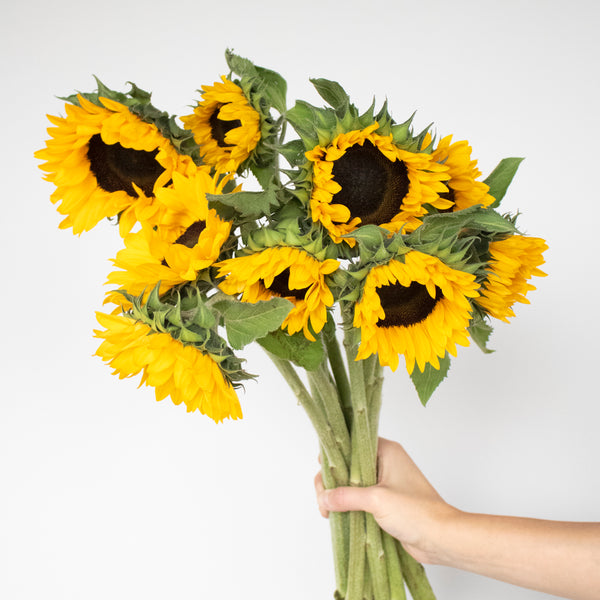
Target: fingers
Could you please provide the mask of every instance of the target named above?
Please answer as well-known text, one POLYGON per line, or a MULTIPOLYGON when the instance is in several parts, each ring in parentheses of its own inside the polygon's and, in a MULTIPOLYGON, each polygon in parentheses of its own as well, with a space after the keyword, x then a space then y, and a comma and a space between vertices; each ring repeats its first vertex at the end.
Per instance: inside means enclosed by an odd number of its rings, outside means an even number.
POLYGON ((374 502, 375 500, 373 488, 345 487, 340 487, 327 490, 324 486, 320 471, 314 478, 314 485, 320 514, 327 519, 330 511, 343 512, 358 510, 363 510, 369 512, 373 512, 375 506, 374 502))
POLYGON ((325 510, 338 512, 357 511, 376 512, 376 494, 377 486, 365 487, 353 487, 345 486, 323 491, 320 498, 320 504, 325 510))

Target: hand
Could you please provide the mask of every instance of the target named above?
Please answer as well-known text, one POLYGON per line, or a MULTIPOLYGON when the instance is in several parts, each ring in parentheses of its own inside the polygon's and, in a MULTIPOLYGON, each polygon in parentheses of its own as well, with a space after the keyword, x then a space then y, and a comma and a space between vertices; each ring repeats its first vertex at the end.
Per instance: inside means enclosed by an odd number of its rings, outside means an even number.
POLYGON ((442 522, 451 518, 457 511, 445 502, 427 480, 400 444, 380 437, 378 449, 378 483, 370 487, 341 487, 325 491, 320 472, 315 479, 315 485, 320 512, 326 518, 330 511, 342 512, 352 510, 360 510, 372 513, 380 527, 399 540, 407 551, 418 561, 427 563, 436 562, 436 543, 442 522))
POLYGON ((360 510, 372 513, 380 526, 401 542, 404 548, 419 562, 440 564, 470 571, 517 585, 575 600, 598 600, 600 596, 600 522, 565 522, 461 512, 446 503, 428 481, 399 444, 380 438, 378 453, 378 484, 368 487, 341 487, 325 491, 320 473, 314 478, 321 515, 327 517, 330 511, 360 510))

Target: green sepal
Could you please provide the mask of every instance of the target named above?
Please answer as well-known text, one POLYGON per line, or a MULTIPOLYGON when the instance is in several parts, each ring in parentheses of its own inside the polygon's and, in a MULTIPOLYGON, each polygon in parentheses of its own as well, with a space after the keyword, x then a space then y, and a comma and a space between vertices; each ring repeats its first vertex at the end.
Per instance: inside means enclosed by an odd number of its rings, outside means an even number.
POLYGON ((502 159, 500 162, 488 177, 483 182, 490 187, 489 193, 495 200, 490 206, 490 208, 496 208, 500 203, 503 198, 517 171, 520 164, 525 158, 516 157, 502 159))
POLYGON ((238 214, 242 217, 256 219, 270 215, 272 211, 272 207, 278 205, 277 195, 273 188, 261 191, 251 191, 217 195, 213 194, 206 194, 209 205, 214 206, 218 213, 220 205, 232 208, 238 214))
MULTIPOLYGON (((506 236, 516 232, 514 221, 501 215, 493 210, 476 206, 451 213, 432 214, 425 217, 421 226, 405 237, 406 244, 416 250, 438 257, 451 267, 473 273, 481 267, 479 260, 482 252, 477 251, 482 240, 498 236, 506 236)), ((487 248, 487 242, 483 245, 487 248)))
POLYGON ((271 332, 266 336, 255 341, 269 352, 283 359, 291 361, 298 366, 310 371, 316 370, 322 362, 324 355, 324 351, 322 343, 318 336, 313 343, 309 340, 300 332, 290 335, 280 329, 271 332))
POLYGON ((266 335, 272 331, 279 328, 293 307, 293 303, 286 299, 277 297, 266 301, 260 301, 256 303, 246 303, 233 300, 221 300, 211 305, 222 315, 229 343, 233 349, 239 350, 251 342, 266 335))
POLYGON ((473 340, 482 351, 487 354, 495 352, 494 350, 487 347, 490 336, 493 331, 493 327, 489 324, 485 318, 485 313, 476 308, 474 308, 473 316, 468 328, 469 334, 473 340))
POLYGON ((94 76, 97 87, 96 92, 75 94, 61 99, 79 106, 77 95, 80 95, 97 106, 104 107, 99 98, 103 97, 115 101, 127 107, 131 113, 148 123, 155 125, 163 136, 168 139, 179 153, 189 155, 198 164, 202 164, 199 155, 199 148, 194 140, 192 132, 181 128, 176 121, 176 117, 158 109, 151 104, 151 93, 140 88, 132 82, 126 82, 132 87, 129 91, 124 93, 113 90, 104 84, 98 77, 94 76))
POLYGON ((193 285, 188 285, 179 291, 170 290, 166 297, 160 297, 159 284, 153 289, 144 303, 144 294, 135 297, 125 292, 121 293, 132 303, 132 308, 126 312, 125 316, 145 324, 155 333, 167 334, 183 344, 192 346, 203 353, 211 356, 219 366, 224 377, 236 387, 240 387, 236 382, 255 378, 255 375, 249 374, 242 369, 243 360, 238 358, 217 331, 217 319, 215 314, 207 303, 205 296, 193 285))
POLYGON ((450 355, 446 352, 445 356, 439 360, 440 368, 436 370, 431 364, 426 363, 423 373, 416 364, 412 373, 411 378, 421 402, 425 407, 434 392, 440 384, 446 377, 449 371, 450 365, 450 355))

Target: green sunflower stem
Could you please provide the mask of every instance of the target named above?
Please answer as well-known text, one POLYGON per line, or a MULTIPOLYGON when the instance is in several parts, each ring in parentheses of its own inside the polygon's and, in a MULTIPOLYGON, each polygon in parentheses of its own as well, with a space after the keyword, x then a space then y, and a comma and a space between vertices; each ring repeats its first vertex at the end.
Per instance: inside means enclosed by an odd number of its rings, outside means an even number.
MULTIPOLYGON (((346 598, 348 577, 349 555, 349 514, 340 512, 330 512, 329 519, 333 550, 337 594, 342 598, 346 598)), ((322 474, 324 486, 328 489, 335 487, 336 483, 330 469, 329 463, 325 453, 322 448, 321 452, 322 468, 322 474)))
POLYGON ((396 539, 395 541, 402 569, 404 579, 413 599, 414 600, 436 600, 435 596, 424 571, 424 567, 409 554, 396 539))
POLYGON ((386 532, 382 531, 383 544, 390 588, 390 600, 406 600, 406 596, 401 563, 395 539, 386 532))
POLYGON ((318 398, 327 420, 333 432, 338 448, 347 461, 349 461, 351 452, 350 434, 341 407, 338 391, 333 381, 325 363, 322 362, 316 370, 307 372, 314 398, 318 398))
POLYGON ((322 409, 309 393, 292 364, 287 360, 281 358, 267 351, 267 353, 277 368, 286 380, 299 402, 305 410, 316 432, 323 450, 329 462, 331 473, 338 485, 345 485, 349 480, 349 473, 347 460, 341 452, 337 444, 334 433, 322 409))
POLYGON ((364 600, 363 594, 365 581, 366 553, 365 513, 359 511, 349 512, 349 555, 347 592, 344 600, 364 600))
POLYGON ((336 328, 332 317, 330 316, 326 324, 322 335, 325 345, 327 351, 327 355, 340 397, 341 406, 346 419, 347 428, 351 429, 352 414, 351 389, 346 368, 338 340, 336 333, 336 328))

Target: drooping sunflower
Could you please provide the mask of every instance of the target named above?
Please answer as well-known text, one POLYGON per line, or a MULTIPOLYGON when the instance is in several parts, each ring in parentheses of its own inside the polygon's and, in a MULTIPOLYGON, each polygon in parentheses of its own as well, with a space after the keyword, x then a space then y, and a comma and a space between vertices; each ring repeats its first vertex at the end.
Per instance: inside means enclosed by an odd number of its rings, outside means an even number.
POLYGON ((234 173, 250 155, 257 145, 261 137, 261 126, 259 113, 249 102, 241 88, 223 75, 221 82, 216 82, 211 86, 202 86, 202 99, 195 108, 193 114, 180 118, 186 128, 192 131, 196 142, 200 147, 200 151, 204 162, 222 172, 234 173))
POLYGON ((339 266, 339 262, 334 259, 318 260, 300 248, 278 246, 265 249, 253 254, 229 259, 219 263, 219 276, 226 276, 225 280, 220 283, 220 288, 226 293, 232 295, 242 294, 241 301, 252 303, 278 296, 291 300, 294 306, 282 324, 282 329, 286 329, 290 335, 302 330, 307 339, 315 341, 313 333, 320 333, 327 320, 327 308, 333 306, 334 298, 325 280, 325 276, 334 272, 339 266))
POLYGON ((412 373, 415 362, 422 372, 427 363, 439 369, 439 358, 444 357, 446 352, 456 356, 456 344, 465 346, 469 344, 467 330, 472 310, 469 300, 478 296, 478 285, 474 275, 453 269, 435 257, 413 250, 404 255, 404 262, 396 258, 385 264, 376 266, 370 270, 365 280, 361 298, 355 305, 354 326, 361 329, 361 341, 356 360, 378 353, 381 366, 389 366, 394 370, 398 367, 400 353, 404 355, 408 372, 412 373))
MULTIPOLYGON (((426 214, 425 203, 444 210, 453 204, 440 196, 448 190, 444 183, 448 176, 446 166, 433 160, 429 154, 411 152, 394 145, 392 135, 382 135, 375 133, 379 126, 376 122, 365 128, 339 134, 325 147, 319 145, 305 153, 312 166, 312 194, 310 200, 310 208, 313 221, 322 223, 336 243, 342 242, 343 236, 352 232, 360 225, 375 224, 394 232, 414 229, 419 223, 418 218, 426 214)), ((350 238, 345 238, 351 246, 355 242, 350 238)))
POLYGON ((56 210, 67 217, 60 223, 60 228, 72 227, 74 233, 88 231, 104 218, 120 215, 120 229, 122 236, 129 232, 143 210, 146 218, 152 219, 156 212, 153 201, 156 190, 168 185, 175 172, 190 173, 197 168, 189 156, 178 153, 170 141, 162 135, 156 125, 146 122, 132 113, 126 105, 107 98, 99 97, 100 106, 78 94, 78 105, 66 103, 66 117, 47 116, 55 126, 47 129, 51 137, 46 143, 46 148, 36 151, 35 156, 46 162, 39 167, 47 173, 45 179, 55 184, 56 189, 51 196, 52 203, 59 203, 56 210))
MULTIPOLYGON (((206 194, 220 194, 226 181, 211 177, 206 171, 199 169, 191 176, 187 177, 174 172, 172 187, 156 190, 156 199, 161 207, 161 219, 156 227, 145 222, 139 231, 127 235, 124 239, 125 247, 119 251, 113 262, 117 270, 109 274, 107 283, 112 284, 134 296, 147 295, 160 281, 162 293, 183 282, 195 280, 199 271, 212 265, 218 258, 231 230, 231 223, 220 218, 214 209, 209 209, 206 194)), ((127 309, 129 304, 119 292, 108 292, 107 301, 116 303, 127 309)))
MULTIPOLYGON (((477 205, 488 206, 494 202, 494 198, 489 193, 489 186, 476 179, 481 176, 481 172, 477 167, 477 161, 471 159, 472 149, 467 141, 459 141, 452 143, 452 134, 440 140, 431 155, 432 159, 447 166, 449 179, 446 183, 448 191, 439 195, 453 203, 451 210, 460 210, 477 205)), ((425 146, 431 142, 430 136, 425 137, 425 146)))
POLYGON ((184 403, 189 413, 197 410, 219 423, 226 418, 238 419, 243 416, 237 395, 231 384, 224 376, 217 362, 197 348, 174 339, 167 333, 157 332, 144 323, 126 316, 97 313, 98 322, 104 327, 104 331, 96 330, 94 335, 103 340, 96 353, 108 364, 121 379, 142 374, 140 385, 145 384, 154 387, 156 399, 160 401, 169 396, 176 405, 184 403))
POLYGON ((528 282, 532 276, 547 276, 538 267, 545 262, 542 254, 549 247, 542 238, 514 235, 502 240, 491 242, 489 249, 490 255, 488 279, 483 283, 481 295, 477 300, 478 304, 493 317, 508 322, 508 318, 515 316, 512 306, 515 302, 530 303, 526 296, 527 292, 537 288, 528 282))

